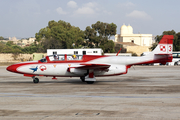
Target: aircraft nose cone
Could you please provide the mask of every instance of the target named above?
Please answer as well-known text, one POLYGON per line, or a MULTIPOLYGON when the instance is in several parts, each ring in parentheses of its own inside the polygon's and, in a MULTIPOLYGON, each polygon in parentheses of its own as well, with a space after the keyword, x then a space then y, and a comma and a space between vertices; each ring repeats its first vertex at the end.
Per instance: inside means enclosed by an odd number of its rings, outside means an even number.
POLYGON ((13 66, 8 66, 6 69, 7 71, 11 71, 12 67, 13 66))
POLYGON ((14 65, 10 65, 12 66, 9 66, 5 69, 11 72, 16 72, 16 68, 18 68, 14 65))

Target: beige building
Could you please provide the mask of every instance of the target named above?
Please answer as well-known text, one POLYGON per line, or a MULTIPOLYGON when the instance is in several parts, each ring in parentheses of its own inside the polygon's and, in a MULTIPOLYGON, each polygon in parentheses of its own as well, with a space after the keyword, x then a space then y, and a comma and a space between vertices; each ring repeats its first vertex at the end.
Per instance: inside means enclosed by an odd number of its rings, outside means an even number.
MULTIPOLYGON (((8 43, 6 42, 11 41, 13 41, 13 43, 19 46, 23 47, 28 46, 33 43, 35 42, 36 38, 31 38, 18 40, 16 37, 11 37, 13 38, 9 37, 9 40, 0 40, 0 42, 8 43)), ((38 42, 35 43, 38 44, 38 42)))
POLYGON ((126 48, 127 52, 133 52, 137 54, 138 55, 142 55, 140 54, 144 52, 148 52, 150 51, 149 49, 151 46, 153 42, 152 38, 152 34, 135 34, 133 33, 133 29, 130 25, 126 26, 127 25, 122 25, 120 29, 120 34, 116 34, 115 37, 115 43, 116 45, 119 44, 123 45, 124 48, 126 48))
POLYGON ((31 44, 35 42, 36 38, 29 38, 29 43, 31 44))
POLYGON ((131 42, 137 45, 142 46, 151 46, 152 44, 152 34, 133 34, 133 29, 130 25, 126 26, 127 25, 122 25, 120 29, 120 34, 116 34, 115 37, 115 42, 131 42))
POLYGON ((34 43, 36 38, 30 38, 27 40, 28 39, 23 39, 18 41, 18 45, 21 45, 22 47, 27 46, 33 43, 34 43))
POLYGON ((12 41, 16 41, 19 40, 15 37, 11 37, 13 38, 9 37, 9 40, 12 41))

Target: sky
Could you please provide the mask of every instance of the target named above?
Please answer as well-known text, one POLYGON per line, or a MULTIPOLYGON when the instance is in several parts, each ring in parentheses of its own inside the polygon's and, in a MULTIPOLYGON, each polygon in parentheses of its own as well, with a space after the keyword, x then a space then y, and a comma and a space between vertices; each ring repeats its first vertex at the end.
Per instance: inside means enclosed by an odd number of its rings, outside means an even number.
POLYGON ((90 26, 98 21, 109 23, 113 23, 117 25, 117 34, 120 34, 120 28, 123 24, 127 25, 131 25, 133 28, 133 33, 136 34, 140 33, 143 34, 154 34, 152 36, 161 35, 163 31, 174 30, 177 32, 180 32, 180 0, 118 0, 0 0, 0 36, 7 37, 13 37, 24 38, 35 37, 35 33, 39 32, 40 28, 45 28, 48 24, 49 21, 53 20, 57 21, 62 20, 69 23, 74 26, 78 27, 82 30, 85 30, 87 26, 90 26))

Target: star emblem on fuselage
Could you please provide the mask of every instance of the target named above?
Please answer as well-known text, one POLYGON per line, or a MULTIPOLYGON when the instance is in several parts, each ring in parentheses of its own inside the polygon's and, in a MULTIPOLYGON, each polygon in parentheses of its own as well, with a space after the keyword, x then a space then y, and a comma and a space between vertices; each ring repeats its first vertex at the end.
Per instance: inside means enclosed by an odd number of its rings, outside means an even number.
POLYGON ((33 72, 33 73, 37 71, 38 67, 38 66, 35 68, 28 68, 34 71, 33 72))

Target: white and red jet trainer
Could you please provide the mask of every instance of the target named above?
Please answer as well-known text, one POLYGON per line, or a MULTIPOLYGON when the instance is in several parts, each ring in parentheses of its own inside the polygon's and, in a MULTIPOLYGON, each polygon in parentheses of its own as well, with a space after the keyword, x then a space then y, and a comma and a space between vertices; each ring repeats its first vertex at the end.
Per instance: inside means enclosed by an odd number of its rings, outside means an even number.
POLYGON ((7 70, 13 72, 23 74, 28 77, 32 77, 34 83, 38 83, 39 79, 34 76, 39 76, 54 77, 51 79, 56 79, 56 77, 80 77, 83 82, 85 81, 86 82, 90 84, 94 83, 94 81, 96 81, 95 77, 106 76, 112 76, 126 74, 129 68, 133 65, 146 64, 155 63, 159 63, 166 64, 166 62, 170 62, 172 61, 173 39, 173 35, 164 35, 163 37, 157 46, 152 52, 145 56, 137 57, 124 57, 120 56, 90 55, 78 55, 74 56, 73 54, 74 59, 73 60, 72 55, 66 55, 68 54, 63 55, 47 56, 41 60, 37 61, 24 62, 12 65, 8 67, 7 66, 7 70))

